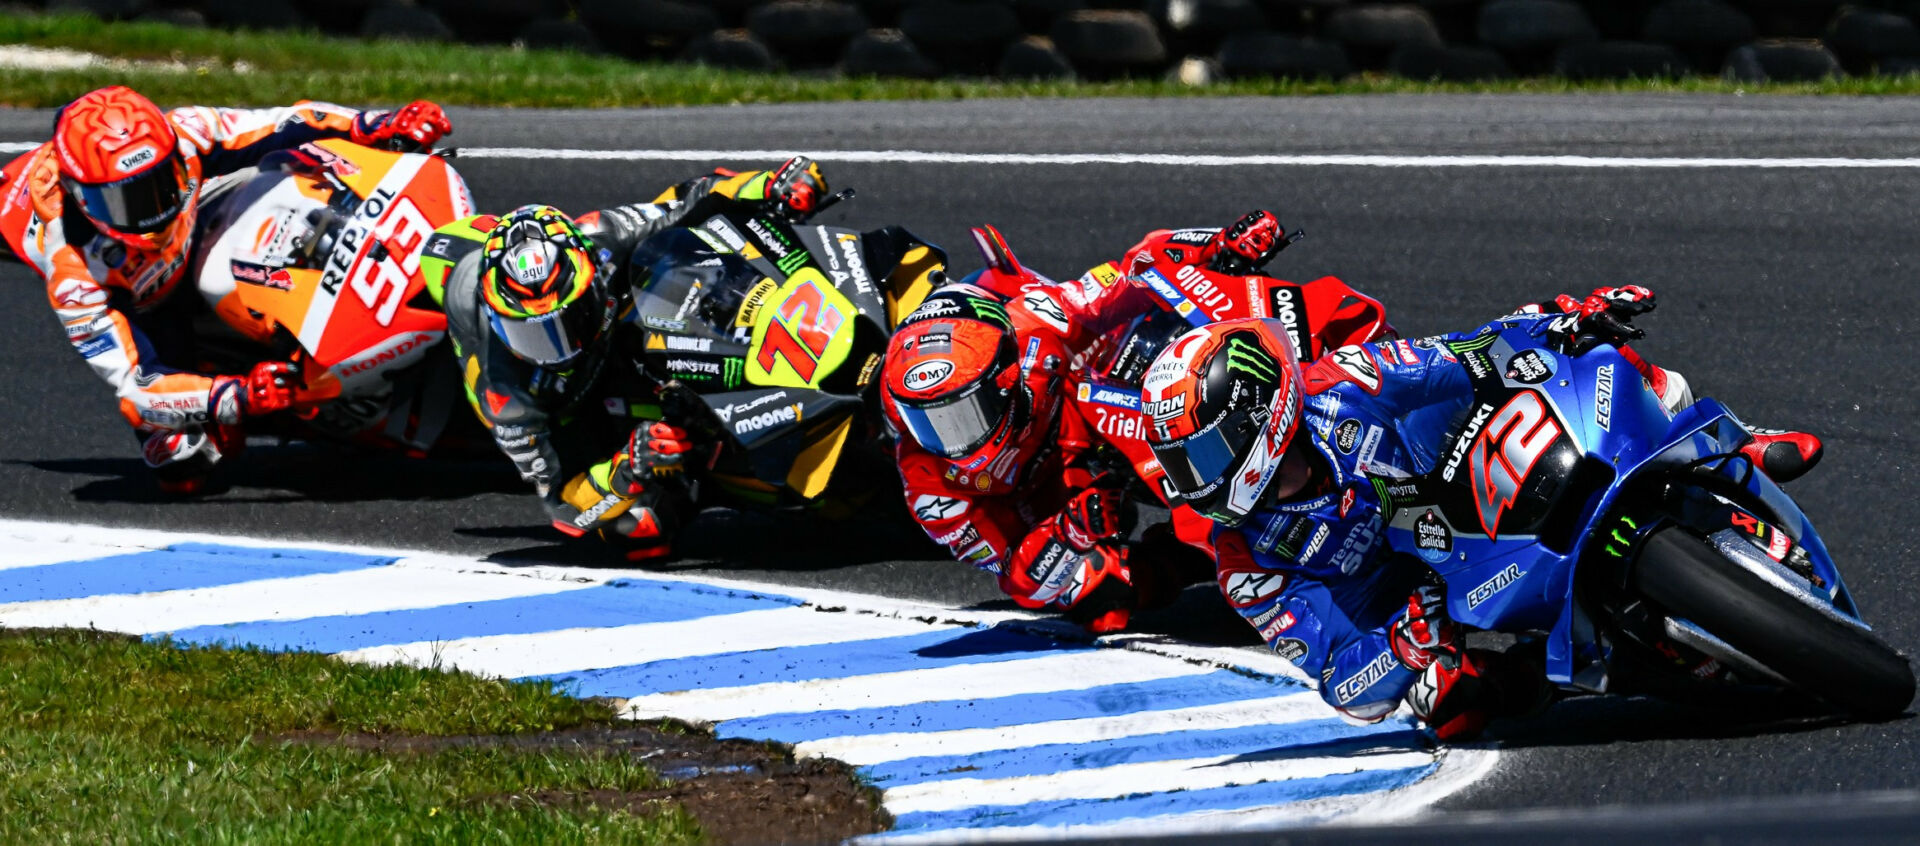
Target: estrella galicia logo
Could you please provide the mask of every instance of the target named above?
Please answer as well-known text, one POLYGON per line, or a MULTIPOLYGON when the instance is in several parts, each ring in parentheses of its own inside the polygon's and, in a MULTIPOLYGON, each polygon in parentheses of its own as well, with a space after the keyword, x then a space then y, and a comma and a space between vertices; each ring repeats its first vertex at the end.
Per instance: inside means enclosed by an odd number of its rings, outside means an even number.
POLYGON ((1514 356, 1510 361, 1505 374, 1508 379, 1525 384, 1536 385, 1546 381, 1553 375, 1554 370, 1550 359, 1544 356, 1537 350, 1527 350, 1514 356))
POLYGON ((1361 425, 1356 419, 1346 419, 1336 426, 1332 436, 1336 447, 1341 454, 1351 455, 1358 442, 1361 425))
POLYGON ((1452 531, 1433 509, 1429 508, 1415 521, 1414 532, 1416 545, 1419 557, 1431 563, 1438 563, 1445 560, 1452 552, 1454 539, 1452 531))

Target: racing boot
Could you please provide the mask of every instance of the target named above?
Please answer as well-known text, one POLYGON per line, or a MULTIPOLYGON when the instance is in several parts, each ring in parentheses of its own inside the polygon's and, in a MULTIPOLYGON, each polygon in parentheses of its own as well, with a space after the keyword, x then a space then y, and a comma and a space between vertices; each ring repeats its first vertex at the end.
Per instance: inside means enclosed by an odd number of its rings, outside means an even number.
POLYGON ((1823 455, 1823 444, 1817 436, 1807 433, 1747 426, 1750 437, 1738 451, 1776 483, 1786 483, 1801 477, 1819 463, 1823 455))

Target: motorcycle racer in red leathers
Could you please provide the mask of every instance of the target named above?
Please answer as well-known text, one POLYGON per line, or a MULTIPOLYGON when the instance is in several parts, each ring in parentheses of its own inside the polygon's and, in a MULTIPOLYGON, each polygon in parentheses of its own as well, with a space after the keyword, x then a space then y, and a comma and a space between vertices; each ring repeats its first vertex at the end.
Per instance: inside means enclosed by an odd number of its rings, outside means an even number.
POLYGON ((452 130, 441 107, 421 100, 393 111, 359 111, 308 100, 283 108, 243 110, 197 106, 164 111, 131 89, 117 86, 92 91, 61 109, 52 140, 10 162, 0 173, 0 235, 44 280, 50 305, 65 326, 68 339, 92 370, 115 389, 123 417, 133 426, 145 460, 166 492, 191 493, 201 489, 213 464, 245 443, 239 426, 249 417, 280 411, 291 403, 295 369, 288 362, 266 362, 246 374, 210 376, 183 370, 190 345, 185 324, 192 307, 185 297, 173 297, 188 266, 198 195, 208 180, 255 165, 268 153, 331 137, 400 150, 424 150, 452 130))
MULTIPOLYGON (((1095 268, 1075 282, 1059 284, 1021 268, 993 229, 974 230, 990 265, 963 285, 938 291, 896 331, 885 360, 883 406, 901 436, 896 452, 911 509, 923 528, 958 559, 996 574, 1001 589, 1025 608, 1054 607, 1097 633, 1123 629, 1135 609, 1161 606, 1212 571, 1206 552, 1210 523, 1184 508, 1174 507, 1171 526, 1152 526, 1138 545, 1124 543, 1125 472, 1129 470, 1157 491, 1167 488, 1139 429, 1097 426, 1072 399, 1074 385, 1092 395, 1088 371, 1111 362, 1113 332, 1164 306, 1111 263, 1095 268), (1100 465, 1099 447, 1111 446, 1131 464, 1117 475, 1100 465)), ((1225 283, 1251 272, 1291 242, 1270 212, 1255 212, 1226 230, 1163 230, 1152 233, 1128 253, 1127 265, 1184 260, 1225 283)), ((1386 329, 1376 306, 1371 318, 1335 328, 1334 344, 1370 340, 1386 329)), ((1122 410, 1137 416, 1137 402, 1122 410)))

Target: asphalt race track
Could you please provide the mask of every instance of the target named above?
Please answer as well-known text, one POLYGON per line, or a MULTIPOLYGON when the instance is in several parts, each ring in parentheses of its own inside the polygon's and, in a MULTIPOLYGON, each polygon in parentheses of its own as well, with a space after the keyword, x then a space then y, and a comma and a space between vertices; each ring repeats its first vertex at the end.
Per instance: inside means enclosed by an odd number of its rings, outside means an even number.
MULTIPOLYGON (((959 269, 974 267, 965 227, 996 222, 1026 263, 1061 277, 1115 256, 1151 227, 1222 224, 1259 205, 1310 234, 1268 270, 1301 281, 1332 273, 1383 300, 1406 336, 1470 327, 1519 303, 1626 281, 1648 285, 1661 297, 1640 349, 1759 424, 1810 429, 1828 440, 1826 464, 1789 488, 1821 527, 1869 621, 1896 648, 1920 654, 1920 612, 1909 599, 1920 497, 1911 438, 1920 398, 1910 381, 1913 272, 1920 267, 1920 169, 1899 168, 1445 166, 840 163, 822 155, 835 187, 856 186, 860 198, 824 214, 824 222, 869 227, 896 221, 949 248, 959 269)), ((1467 155, 1898 158, 1912 156, 1920 101, 1837 98, 1468 97, 867 104, 559 113, 457 110, 455 143, 468 147, 1052 153, 1467 155)), ((33 276, 17 264, 0 268, 0 516, 402 546, 579 563, 580 551, 557 546, 537 505, 502 466, 486 462, 421 464, 296 447, 256 448, 227 494, 194 503, 159 503, 104 387, 63 342, 33 276)), ((1491 778, 1443 804, 1454 810, 1659 803, 1905 788, 1920 784, 1920 723, 1910 717, 1881 724, 1770 723, 1648 702, 1587 699, 1498 731, 1502 762, 1491 778)), ((898 530, 856 531, 724 514, 703 519, 688 540, 681 570, 964 604, 999 600, 989 581, 898 530)), ((484 210, 539 200, 577 211, 641 198, 700 169, 684 161, 457 160, 484 210)), ((1206 589, 1194 589, 1178 607, 1145 619, 1146 627, 1209 641, 1253 638, 1206 589)), ((50 123, 46 112, 0 112, 0 143, 42 140, 50 123)))

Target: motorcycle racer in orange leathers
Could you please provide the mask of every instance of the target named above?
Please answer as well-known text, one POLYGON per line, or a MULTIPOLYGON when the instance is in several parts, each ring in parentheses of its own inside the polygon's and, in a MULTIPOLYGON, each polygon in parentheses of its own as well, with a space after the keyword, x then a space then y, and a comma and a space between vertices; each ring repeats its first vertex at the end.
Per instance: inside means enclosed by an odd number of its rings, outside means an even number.
POLYGON ((52 139, 0 169, 0 235, 45 281, 48 298, 71 343, 97 375, 115 388, 122 416, 133 426, 145 459, 165 492, 183 494, 200 491, 214 462, 245 445, 240 424, 248 418, 288 407, 298 373, 290 362, 265 362, 245 374, 211 376, 190 371, 187 319, 194 304, 176 293, 189 265, 198 196, 209 180, 256 165, 267 154, 329 137, 406 151, 426 149, 452 130, 450 122, 438 105, 420 100, 393 111, 359 111, 307 100, 288 107, 248 110, 192 106, 164 112, 142 95, 119 85, 87 93, 59 111, 52 139))

